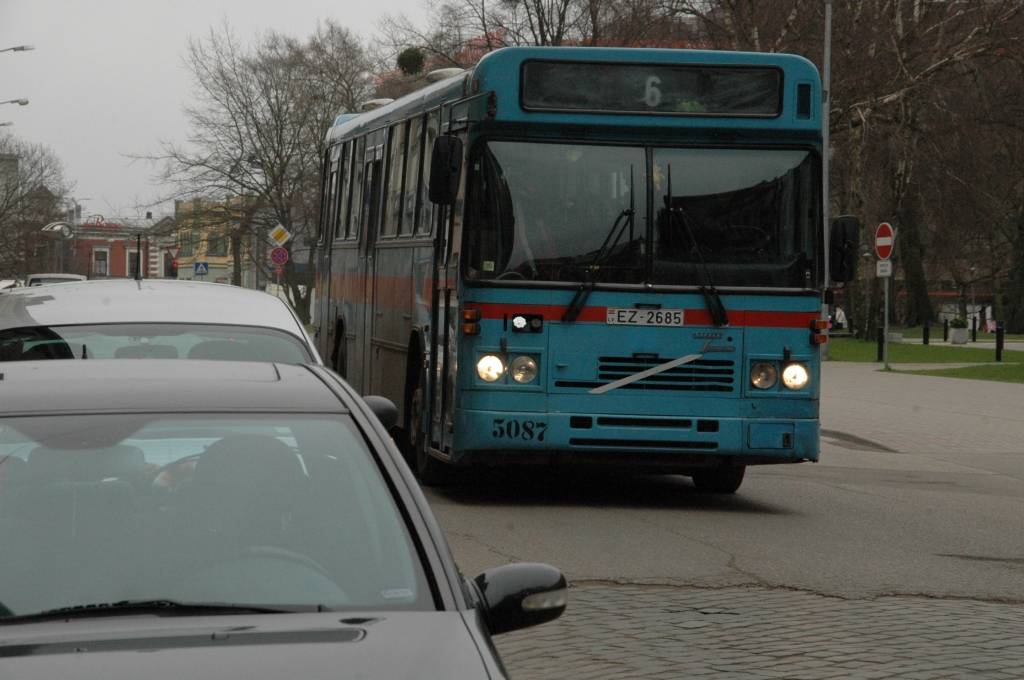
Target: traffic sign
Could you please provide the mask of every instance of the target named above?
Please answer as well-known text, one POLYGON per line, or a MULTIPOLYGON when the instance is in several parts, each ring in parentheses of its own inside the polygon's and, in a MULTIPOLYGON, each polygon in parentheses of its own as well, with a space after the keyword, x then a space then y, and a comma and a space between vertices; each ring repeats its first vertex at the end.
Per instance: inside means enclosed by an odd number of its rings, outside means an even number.
POLYGON ((878 258, 882 260, 888 260, 892 253, 894 247, 895 233, 891 225, 886 222, 881 222, 876 229, 875 240, 875 251, 878 258))
POLYGON ((893 268, 891 260, 876 260, 876 277, 883 278, 891 277, 893 268))
POLYGON ((280 267, 287 263, 289 260, 289 254, 288 250, 282 247, 276 247, 271 250, 270 257, 272 263, 280 267))
POLYGON ((287 241, 291 239, 292 235, 283 225, 279 224, 269 232, 269 236, 271 240, 275 242, 279 246, 283 246, 287 241))
POLYGON ((194 262, 194 275, 199 276, 204 276, 209 274, 209 267, 208 262, 194 262))

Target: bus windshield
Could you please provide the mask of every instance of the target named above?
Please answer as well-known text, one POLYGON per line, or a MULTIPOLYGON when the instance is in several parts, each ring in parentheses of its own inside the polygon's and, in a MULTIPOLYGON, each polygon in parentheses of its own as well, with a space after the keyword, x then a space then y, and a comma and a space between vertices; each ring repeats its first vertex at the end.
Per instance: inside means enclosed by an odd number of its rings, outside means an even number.
POLYGON ((637 147, 492 141, 482 146, 471 162, 466 216, 467 278, 627 284, 812 287, 819 277, 815 254, 820 192, 812 154, 806 150, 665 148, 653 150, 653 173, 648 174, 645 148, 637 147), (648 220, 648 189, 653 193, 654 216, 648 220))

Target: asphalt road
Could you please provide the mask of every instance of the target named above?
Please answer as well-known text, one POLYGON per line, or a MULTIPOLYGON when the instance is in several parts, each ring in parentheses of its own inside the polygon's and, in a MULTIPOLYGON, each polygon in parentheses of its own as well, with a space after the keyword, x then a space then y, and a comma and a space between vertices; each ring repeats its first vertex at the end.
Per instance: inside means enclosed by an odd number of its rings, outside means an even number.
MULTIPOLYGON (((577 616, 593 616, 597 602, 631 588, 674 588, 683 594, 722 592, 754 593, 760 598, 790 590, 806 597, 881 602, 885 595, 949 600, 954 610, 963 603, 1009 607, 1024 632, 1024 494, 1024 386, 880 373, 871 366, 828 364, 822 401, 823 451, 820 463, 752 468, 737 495, 721 497, 698 493, 685 477, 583 477, 533 472, 501 475, 460 488, 428 491, 429 498, 448 536, 457 560, 468 575, 508 561, 543 561, 562 567, 582 598, 577 616)), ((536 647, 525 631, 512 651, 515 659, 529 659, 545 652, 543 633, 535 633, 536 647)), ((812 607, 815 625, 829 625, 828 610, 812 607)), ((646 676, 639 666, 620 676, 612 669, 607 677, 646 676)), ((572 645, 594 644, 580 632, 572 645)), ((645 625, 663 627, 664 618, 645 625)), ((544 675, 526 667, 528 677, 544 675)), ((1008 615, 998 607, 992 617, 1008 615)))

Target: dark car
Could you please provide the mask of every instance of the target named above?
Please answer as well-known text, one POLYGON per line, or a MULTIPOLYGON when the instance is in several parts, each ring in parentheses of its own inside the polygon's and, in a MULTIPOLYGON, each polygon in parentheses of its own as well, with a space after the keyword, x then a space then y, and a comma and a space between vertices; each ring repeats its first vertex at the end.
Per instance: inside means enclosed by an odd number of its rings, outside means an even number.
POLYGON ((505 564, 469 580, 460 575, 424 497, 385 430, 396 411, 382 398, 360 399, 345 383, 323 367, 252 362, 95 360, 18 362, 0 368, 0 677, 25 678, 424 678, 484 678, 505 676, 490 635, 551 621, 566 608, 567 585, 560 571, 543 564, 505 564))

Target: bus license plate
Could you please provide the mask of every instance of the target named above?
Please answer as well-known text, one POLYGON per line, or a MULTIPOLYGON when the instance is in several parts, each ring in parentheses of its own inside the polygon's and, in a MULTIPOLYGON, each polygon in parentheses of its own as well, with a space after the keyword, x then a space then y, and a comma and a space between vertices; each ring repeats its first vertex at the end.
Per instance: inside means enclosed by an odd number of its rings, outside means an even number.
POLYGON ((663 326, 684 326, 684 309, 640 309, 618 308, 607 308, 606 323, 616 325, 663 326))

